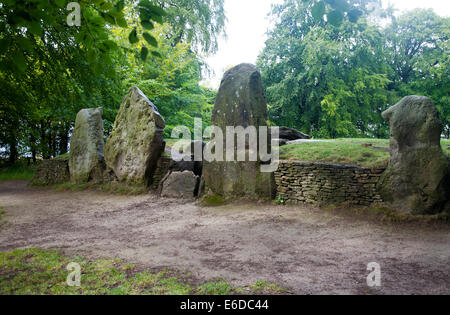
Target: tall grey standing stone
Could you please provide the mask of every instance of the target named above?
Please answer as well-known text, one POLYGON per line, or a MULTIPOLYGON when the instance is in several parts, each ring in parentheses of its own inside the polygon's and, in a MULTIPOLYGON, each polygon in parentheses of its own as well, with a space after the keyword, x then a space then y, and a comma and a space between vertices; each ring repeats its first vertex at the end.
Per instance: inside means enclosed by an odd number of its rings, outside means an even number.
MULTIPOLYGON (((211 119, 212 125, 219 127, 222 131, 224 136, 224 152, 226 148, 226 126, 242 127, 255 126, 259 132, 259 126, 267 126, 267 106, 260 73, 254 64, 240 64, 225 73, 220 85, 211 119)), ((221 162, 216 161, 212 162, 204 161, 203 172, 206 188, 219 195, 226 196, 244 196, 254 198, 274 198, 275 185, 273 173, 261 173, 261 161, 231 162, 227 161, 221 162)))
POLYGON ((450 160, 443 152, 440 142, 443 126, 439 119, 438 112, 432 100, 426 97, 418 96, 409 96, 404 98, 400 102, 383 113, 383 118, 389 122, 391 131, 391 156, 390 163, 379 184, 379 189, 385 201, 390 202, 397 208, 416 214, 433 214, 441 212, 446 206, 450 206, 450 160))
POLYGON ((111 134, 107 141, 105 148, 105 158, 108 169, 112 170, 119 181, 132 185, 143 185, 147 186, 151 185, 154 173, 159 159, 164 149, 163 134, 165 126, 165 122, 157 108, 143 93, 138 87, 132 87, 122 103, 120 108, 111 134))
POLYGON ((85 183, 91 181, 101 181, 103 177, 104 163, 103 147, 104 149, 102 110, 100 107, 95 109, 82 109, 77 115, 75 125, 70 144, 70 151, 69 166, 71 182, 78 184, 85 183))

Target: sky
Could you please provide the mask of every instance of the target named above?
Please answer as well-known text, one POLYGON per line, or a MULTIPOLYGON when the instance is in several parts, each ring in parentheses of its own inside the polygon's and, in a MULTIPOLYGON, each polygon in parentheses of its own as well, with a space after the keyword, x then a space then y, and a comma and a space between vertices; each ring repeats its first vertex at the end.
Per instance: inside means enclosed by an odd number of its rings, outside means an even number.
MULTIPOLYGON (((225 8, 228 21, 226 29, 227 35, 227 39, 223 38, 219 40, 219 49, 217 53, 205 59, 212 72, 207 78, 206 74, 202 84, 209 87, 217 89, 224 71, 230 67, 243 63, 251 63, 255 64, 257 57, 262 50, 266 39, 266 31, 272 27, 271 20, 267 16, 271 8, 271 4, 282 3, 284 0, 225 0, 225 8)), ((433 8, 438 15, 450 17, 450 0, 383 0, 383 7, 387 7, 389 3, 393 4, 395 8, 399 9, 399 12, 416 8, 433 8)))

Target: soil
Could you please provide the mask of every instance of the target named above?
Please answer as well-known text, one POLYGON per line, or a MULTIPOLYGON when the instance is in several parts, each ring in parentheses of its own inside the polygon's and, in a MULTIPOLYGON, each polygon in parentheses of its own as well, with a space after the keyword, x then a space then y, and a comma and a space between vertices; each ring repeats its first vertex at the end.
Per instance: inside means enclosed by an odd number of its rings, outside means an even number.
POLYGON ((31 188, 23 181, 0 182, 0 203, 6 213, 4 219, 8 222, 0 227, 0 252, 29 247, 63 250, 65 254, 97 258, 120 258, 146 268, 165 268, 190 273, 196 278, 205 281, 221 277, 236 286, 247 286, 261 280, 274 282, 295 294, 450 294, 450 230, 448 226, 387 225, 329 212, 323 209, 304 206, 291 207, 242 202, 211 208, 203 207, 193 202, 159 198, 153 195, 130 196, 115 196, 94 191, 72 192, 57 192, 51 189, 31 188), (376 261, 381 267, 382 285, 378 288, 369 288, 367 284, 367 265, 376 261))

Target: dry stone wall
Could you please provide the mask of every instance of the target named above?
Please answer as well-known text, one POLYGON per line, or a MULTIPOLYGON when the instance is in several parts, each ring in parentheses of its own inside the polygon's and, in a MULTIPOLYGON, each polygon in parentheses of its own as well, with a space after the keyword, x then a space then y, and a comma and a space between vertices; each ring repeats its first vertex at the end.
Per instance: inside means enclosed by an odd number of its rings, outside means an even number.
POLYGON ((322 163, 314 163, 294 161, 281 161, 278 169, 275 173, 275 179, 277 187, 277 196, 287 203, 322 203, 326 204, 346 202, 350 202, 351 204, 368 205, 382 202, 382 198, 377 190, 377 186, 384 169, 374 169, 362 168, 357 166, 322 163))
POLYGON ((69 158, 62 158, 60 159, 55 159, 45 160, 41 162, 36 171, 32 183, 33 185, 44 186, 52 185, 56 184, 60 184, 70 181, 69 164, 69 158))

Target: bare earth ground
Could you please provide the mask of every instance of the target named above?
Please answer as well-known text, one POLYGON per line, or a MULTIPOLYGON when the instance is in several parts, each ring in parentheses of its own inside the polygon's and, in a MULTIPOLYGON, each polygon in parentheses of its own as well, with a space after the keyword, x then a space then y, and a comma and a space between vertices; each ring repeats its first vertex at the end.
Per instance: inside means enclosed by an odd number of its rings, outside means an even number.
POLYGON ((49 249, 63 249, 66 254, 100 258, 121 258, 148 268, 166 268, 189 272, 197 279, 208 280, 219 277, 243 287, 264 279, 289 288, 290 294, 450 294, 450 229, 445 226, 433 229, 429 227, 384 225, 337 215, 323 210, 303 206, 295 207, 249 204, 237 204, 211 208, 205 208, 180 200, 160 199, 151 195, 131 197, 110 195, 92 191, 60 193, 50 189, 29 188, 24 181, 0 182, 0 203, 6 212, 7 224, 0 228, 0 252, 26 247, 35 247, 49 249), (367 266, 370 262, 380 263, 382 270, 382 288, 369 290, 366 283, 367 266))

